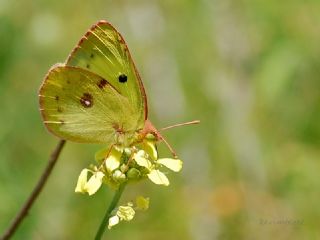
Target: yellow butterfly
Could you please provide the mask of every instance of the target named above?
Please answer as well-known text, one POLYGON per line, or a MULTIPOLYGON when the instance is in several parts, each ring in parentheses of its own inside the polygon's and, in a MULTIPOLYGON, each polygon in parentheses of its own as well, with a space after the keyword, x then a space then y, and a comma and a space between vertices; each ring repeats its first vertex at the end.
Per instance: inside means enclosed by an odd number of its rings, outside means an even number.
MULTIPOLYGON (((45 78, 39 91, 40 110, 46 127, 54 134, 63 139, 77 142, 90 143, 103 143, 108 145, 119 144, 130 146, 142 140, 150 133, 158 140, 164 140, 175 157, 174 151, 148 119, 148 110, 146 94, 142 82, 123 37, 111 24, 105 21, 99 21, 88 30, 71 53, 64 64, 57 64, 51 68, 45 78)), ((195 121, 186 124, 199 122, 195 121)))

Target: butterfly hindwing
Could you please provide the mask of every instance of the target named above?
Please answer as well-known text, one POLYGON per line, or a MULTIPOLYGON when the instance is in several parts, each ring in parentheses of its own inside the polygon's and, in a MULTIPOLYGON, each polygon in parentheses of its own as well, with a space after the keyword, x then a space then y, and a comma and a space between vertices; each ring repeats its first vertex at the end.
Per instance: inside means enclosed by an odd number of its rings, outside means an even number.
POLYGON ((81 67, 98 75, 105 79, 122 95, 128 98, 128 100, 137 113, 141 116, 140 123, 140 127, 143 127, 144 120, 147 118, 147 102, 143 86, 126 44, 122 37, 112 25, 105 21, 101 21, 92 26, 86 34, 82 38, 67 60, 66 65, 81 67))
POLYGON ((115 141, 115 136, 118 130, 121 129, 131 135, 137 128, 140 116, 136 111, 135 107, 130 103, 129 99, 121 94, 104 78, 83 68, 60 65, 52 68, 47 75, 40 89, 40 102, 41 112, 48 129, 56 135, 64 139, 80 142, 110 143, 115 141))

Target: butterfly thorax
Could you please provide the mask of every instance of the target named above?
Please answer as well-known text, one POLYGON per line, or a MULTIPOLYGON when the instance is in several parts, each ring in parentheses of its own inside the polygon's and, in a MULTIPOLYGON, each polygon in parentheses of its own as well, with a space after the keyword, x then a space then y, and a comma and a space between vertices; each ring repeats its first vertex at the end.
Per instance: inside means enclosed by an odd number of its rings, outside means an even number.
POLYGON ((161 135, 159 134, 157 130, 149 120, 146 120, 143 128, 137 130, 131 131, 133 130, 127 130, 121 125, 117 124, 117 123, 113 124, 113 128, 115 132, 115 141, 116 145, 119 145, 125 147, 132 146, 140 143, 145 139, 147 138, 151 140, 157 141, 161 139, 161 135))

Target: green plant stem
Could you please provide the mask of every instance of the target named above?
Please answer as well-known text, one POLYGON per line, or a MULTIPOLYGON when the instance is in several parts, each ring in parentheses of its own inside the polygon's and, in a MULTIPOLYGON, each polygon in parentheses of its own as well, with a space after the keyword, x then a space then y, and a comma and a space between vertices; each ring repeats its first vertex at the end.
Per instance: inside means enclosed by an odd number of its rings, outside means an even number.
POLYGON ((124 183, 120 185, 118 190, 116 191, 114 196, 108 208, 100 225, 95 237, 95 240, 101 240, 101 238, 107 226, 109 218, 110 218, 112 212, 115 208, 117 205, 125 187, 125 183, 124 183))

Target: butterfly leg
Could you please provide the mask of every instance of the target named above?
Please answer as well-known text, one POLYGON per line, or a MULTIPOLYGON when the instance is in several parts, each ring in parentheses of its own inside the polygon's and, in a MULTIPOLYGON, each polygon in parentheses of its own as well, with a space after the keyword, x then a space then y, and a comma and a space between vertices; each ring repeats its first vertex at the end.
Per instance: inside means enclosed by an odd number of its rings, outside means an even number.
POLYGON ((109 156, 112 150, 116 144, 112 144, 109 149, 105 157, 104 158, 104 159, 99 168, 100 171, 101 169, 101 167, 102 169, 105 164, 105 162, 109 156))
POLYGON ((154 135, 158 142, 162 140, 166 145, 172 154, 174 158, 177 158, 177 156, 175 152, 168 142, 165 139, 161 134, 153 125, 150 121, 150 120, 147 119, 145 122, 145 126, 144 127, 140 133, 143 137, 147 135, 146 134, 150 133, 154 135))
POLYGON ((128 159, 126 164, 125 167, 124 171, 122 172, 126 173, 127 172, 129 168, 129 164, 133 161, 133 156, 134 152, 132 152, 128 159))
POLYGON ((177 158, 177 156, 175 152, 171 146, 159 132, 157 134, 159 139, 163 141, 166 145, 173 156, 175 158, 177 158))

